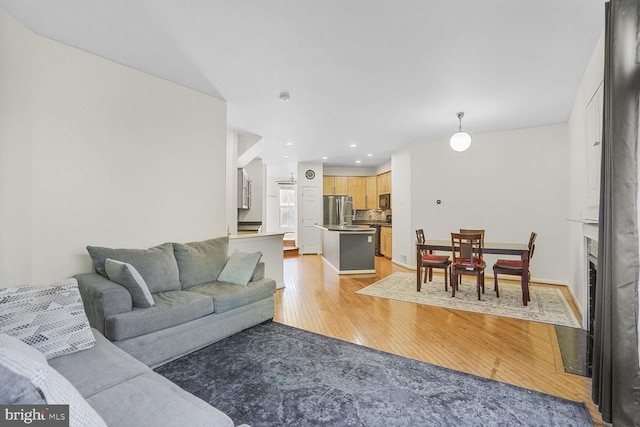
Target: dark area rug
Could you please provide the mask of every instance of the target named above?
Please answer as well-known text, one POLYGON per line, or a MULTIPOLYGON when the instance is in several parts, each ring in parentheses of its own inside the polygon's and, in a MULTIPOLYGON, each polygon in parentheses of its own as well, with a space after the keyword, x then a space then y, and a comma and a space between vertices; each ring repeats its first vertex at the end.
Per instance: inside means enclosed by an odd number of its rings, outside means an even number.
POLYGON ((157 372, 226 413, 238 424, 247 423, 253 427, 291 425, 364 426, 593 426, 586 404, 574 402, 537 392, 413 360, 272 322, 266 322, 157 368, 157 372))

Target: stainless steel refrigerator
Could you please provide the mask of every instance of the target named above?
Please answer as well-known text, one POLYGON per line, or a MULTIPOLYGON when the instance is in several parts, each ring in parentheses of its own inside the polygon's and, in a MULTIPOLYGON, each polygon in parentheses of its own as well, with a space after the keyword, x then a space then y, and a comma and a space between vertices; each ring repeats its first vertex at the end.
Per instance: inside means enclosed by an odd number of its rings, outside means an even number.
POLYGON ((342 224, 352 225, 353 206, 352 197, 344 195, 325 195, 323 198, 324 215, 323 220, 324 225, 344 225, 342 224))

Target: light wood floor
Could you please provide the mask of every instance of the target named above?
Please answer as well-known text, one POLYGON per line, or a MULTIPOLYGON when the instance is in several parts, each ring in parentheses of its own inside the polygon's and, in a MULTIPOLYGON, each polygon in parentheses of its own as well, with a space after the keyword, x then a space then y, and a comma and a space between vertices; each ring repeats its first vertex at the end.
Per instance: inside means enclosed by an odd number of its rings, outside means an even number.
POLYGON ((412 271, 392 263, 387 259, 376 257, 376 274, 339 276, 327 267, 319 255, 304 255, 284 260, 284 288, 276 292, 276 313, 274 321, 384 351, 572 400, 586 403, 596 426, 606 426, 591 399, 591 379, 564 372, 554 327, 546 324, 447 309, 360 295, 355 292, 397 271, 412 271))

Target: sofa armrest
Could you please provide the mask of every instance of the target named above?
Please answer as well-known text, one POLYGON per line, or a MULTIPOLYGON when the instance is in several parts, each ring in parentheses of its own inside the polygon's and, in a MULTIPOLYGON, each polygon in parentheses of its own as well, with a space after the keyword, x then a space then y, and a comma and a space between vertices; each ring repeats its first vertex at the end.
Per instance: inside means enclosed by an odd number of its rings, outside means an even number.
POLYGON ((86 273, 73 276, 78 282, 80 292, 88 319, 91 326, 103 334, 105 331, 105 319, 112 315, 132 311, 132 300, 130 292, 122 286, 96 273, 86 273))
POLYGON ((265 266, 264 262, 259 262, 256 266, 254 270, 253 274, 250 280, 251 282, 263 279, 265 276, 265 266))

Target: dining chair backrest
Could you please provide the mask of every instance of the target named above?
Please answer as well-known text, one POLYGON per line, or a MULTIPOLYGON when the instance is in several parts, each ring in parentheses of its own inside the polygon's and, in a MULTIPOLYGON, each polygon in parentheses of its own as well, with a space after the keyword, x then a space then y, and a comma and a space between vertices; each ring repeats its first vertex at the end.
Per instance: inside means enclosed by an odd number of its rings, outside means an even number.
POLYGON ((528 245, 529 251, 529 259, 532 259, 535 249, 535 242, 537 235, 537 233, 535 232, 531 232, 531 233, 528 245))
POLYGON ((482 260, 482 252, 483 248, 482 241, 482 234, 480 233, 469 234, 465 233, 451 233, 452 251, 453 260, 454 264, 459 263, 474 265, 476 260, 482 260))
POLYGON ((425 242, 425 237, 423 229, 417 229, 416 231, 417 243, 420 244, 424 244, 425 242))
POLYGON ((460 232, 462 234, 481 234, 482 237, 481 242, 483 248, 484 246, 484 240, 485 230, 483 229, 462 229, 461 227, 460 232))

